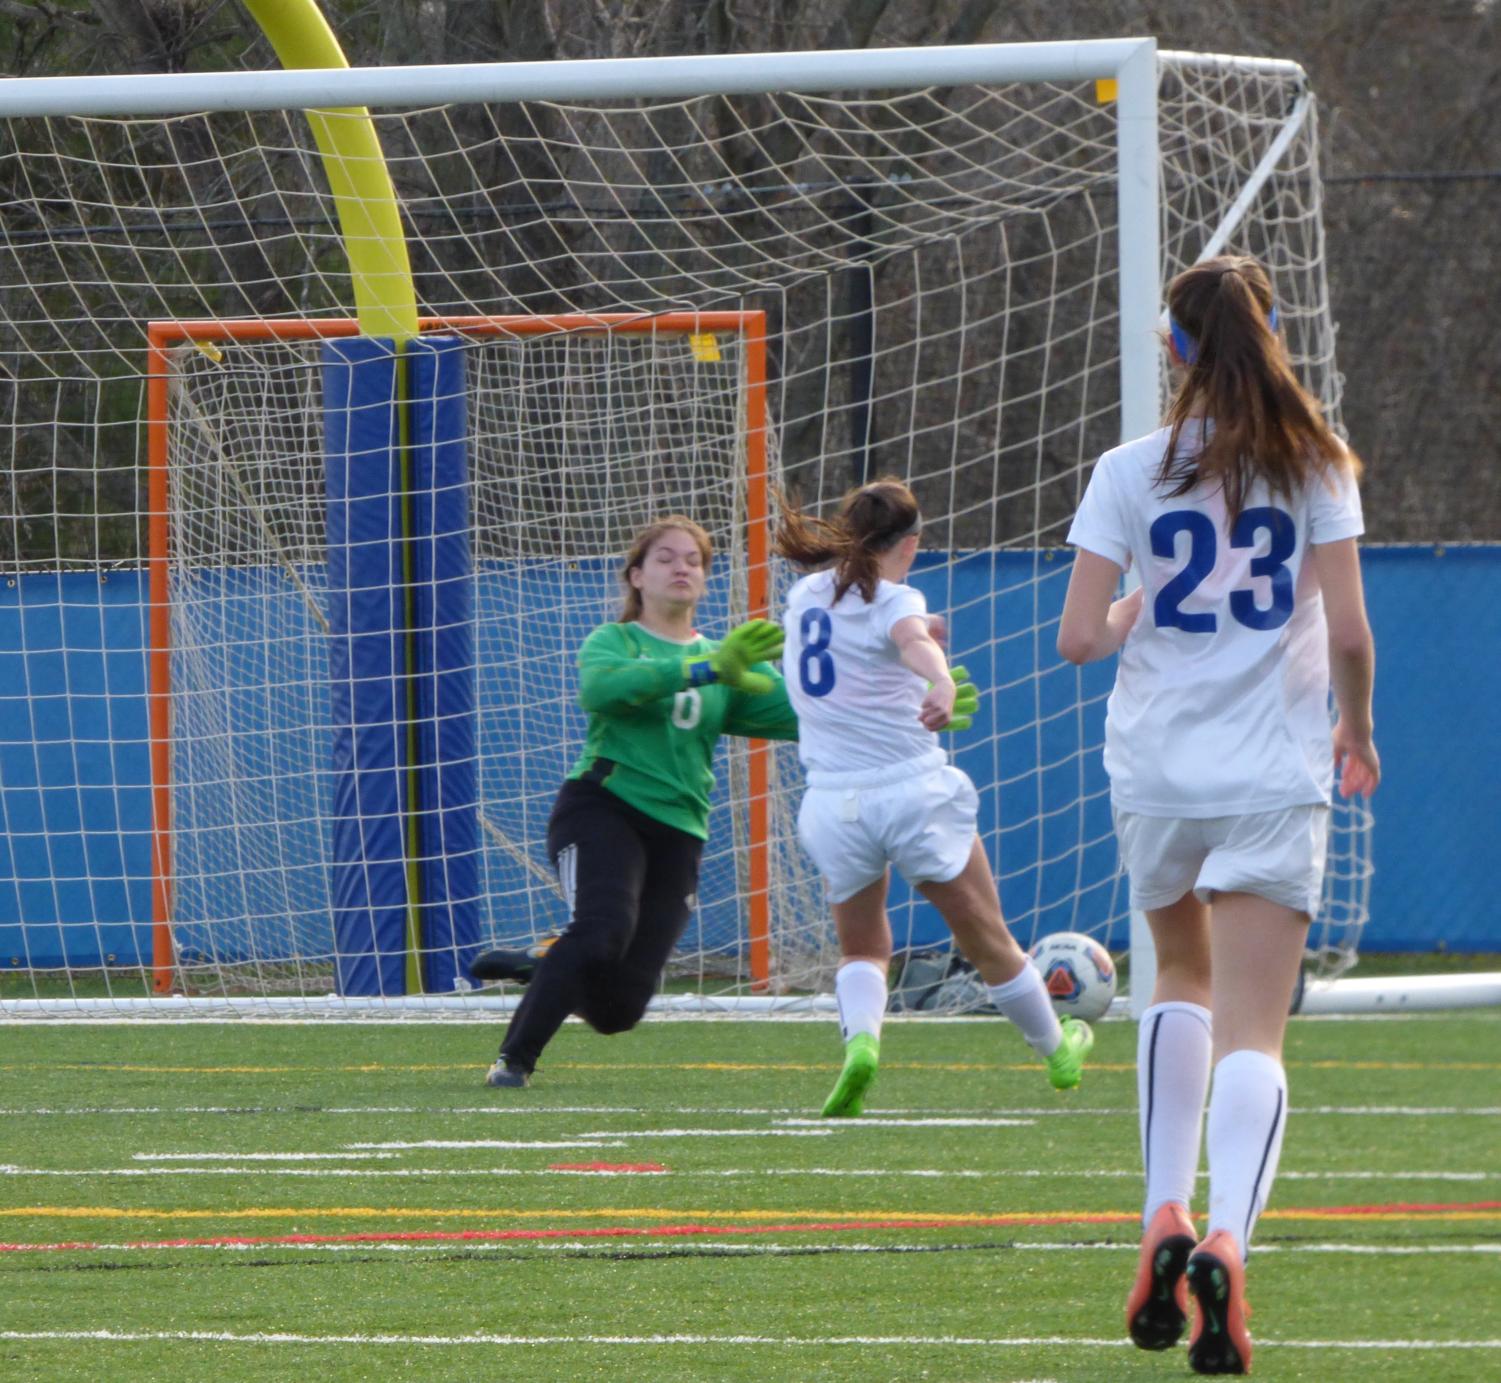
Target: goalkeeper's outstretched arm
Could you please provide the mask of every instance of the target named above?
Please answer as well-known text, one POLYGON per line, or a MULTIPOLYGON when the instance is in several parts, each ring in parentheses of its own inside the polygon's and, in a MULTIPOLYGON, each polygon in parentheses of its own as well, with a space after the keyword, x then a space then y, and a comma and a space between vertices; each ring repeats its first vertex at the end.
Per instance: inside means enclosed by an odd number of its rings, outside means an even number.
POLYGON ((691 685, 691 675, 682 656, 648 657, 632 650, 622 639, 619 625, 605 625, 593 632, 585 642, 579 653, 579 703, 586 712, 607 715, 631 710, 677 693, 691 685))
POLYGON ((684 657, 653 655, 640 647, 617 623, 596 629, 579 651, 580 703, 585 712, 608 714, 628 711, 692 687, 720 682, 740 693, 756 696, 768 694, 780 685, 780 678, 766 660, 780 656, 784 634, 779 626, 760 618, 736 626, 716 648, 684 657))
POLYGON ((798 740, 798 720, 790 700, 785 682, 779 672, 769 663, 754 664, 753 671, 765 676, 772 682, 772 690, 758 694, 736 692, 724 726, 725 733, 740 737, 790 741, 798 740))

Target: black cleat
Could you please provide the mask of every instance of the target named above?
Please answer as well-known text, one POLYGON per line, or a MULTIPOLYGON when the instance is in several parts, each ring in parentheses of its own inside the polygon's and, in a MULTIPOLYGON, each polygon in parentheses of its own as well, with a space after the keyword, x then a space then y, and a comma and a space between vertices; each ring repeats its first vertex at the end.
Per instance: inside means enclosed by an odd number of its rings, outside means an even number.
POLYGON ((1127 1330, 1136 1347, 1147 1350, 1164 1350, 1176 1344, 1187 1325, 1188 1289, 1184 1273, 1197 1238, 1185 1206, 1170 1202, 1159 1207, 1145 1233, 1140 1252, 1138 1272, 1126 1305, 1127 1330))
POLYGON ((502 1057, 496 1060, 488 1072, 485 1080, 486 1086, 498 1088, 526 1088, 530 1082, 530 1072, 519 1064, 509 1061, 502 1057))
POLYGON ((541 960, 551 945, 554 938, 549 938, 525 948, 497 948, 481 952, 469 966, 473 979, 483 982, 508 980, 524 984, 532 979, 541 960))
POLYGON ((1250 1373, 1252 1343, 1246 1321, 1251 1311, 1244 1298, 1244 1272, 1240 1250, 1229 1232, 1220 1229, 1204 1240, 1188 1260, 1185 1277, 1198 1309, 1188 1351, 1189 1365, 1196 1374, 1241 1375, 1250 1373))

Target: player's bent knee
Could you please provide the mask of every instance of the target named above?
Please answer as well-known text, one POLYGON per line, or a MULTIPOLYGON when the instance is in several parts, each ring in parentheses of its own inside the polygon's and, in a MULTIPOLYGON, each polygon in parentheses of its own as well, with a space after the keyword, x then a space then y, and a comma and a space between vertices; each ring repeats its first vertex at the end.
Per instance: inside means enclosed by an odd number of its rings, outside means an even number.
POLYGON ((594 1030, 601 1035, 617 1035, 631 1030, 639 1021, 644 1011, 632 1013, 613 1008, 608 1010, 598 1011, 586 1010, 581 1014, 594 1030))
POLYGON ((616 1035, 633 1029, 644 1015, 650 999, 649 995, 637 1002, 624 1002, 618 999, 602 1003, 590 1003, 580 1008, 580 1015, 597 1032, 603 1035, 616 1035))
POLYGON ((628 1031, 635 1027, 644 1015, 656 988, 655 977, 643 978, 623 974, 616 968, 608 972, 601 973, 577 1012, 596 1031, 604 1035, 614 1035, 628 1031))
POLYGON ((630 943, 630 932, 626 927, 615 924, 613 919, 582 917, 576 918, 568 932, 580 961, 586 970, 608 972, 618 967, 625 955, 630 943))

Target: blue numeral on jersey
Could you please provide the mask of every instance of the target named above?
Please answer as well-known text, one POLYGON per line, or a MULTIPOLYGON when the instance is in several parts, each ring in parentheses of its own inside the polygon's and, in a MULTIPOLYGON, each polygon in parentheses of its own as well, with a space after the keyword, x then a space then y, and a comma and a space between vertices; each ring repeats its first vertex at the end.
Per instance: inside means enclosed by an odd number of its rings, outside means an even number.
POLYGON ((1217 543, 1214 524, 1208 516, 1196 510, 1181 510, 1164 513, 1152 525, 1149 532, 1153 556, 1172 559, 1176 554, 1177 534, 1186 532, 1191 538, 1187 563, 1158 593, 1154 605, 1154 618, 1157 627, 1175 627, 1190 632, 1213 633, 1217 624, 1215 616, 1209 612, 1186 613, 1180 609, 1181 602, 1213 571, 1217 543))
POLYGON ((803 612, 799 625, 802 646, 798 660, 799 681, 804 692, 811 697, 821 697, 831 693, 835 684, 835 671, 833 659, 828 650, 832 632, 832 622, 826 610, 810 607, 803 612))
MULTIPOLYGON (((1255 548, 1263 531, 1269 535, 1268 552, 1250 559, 1250 577, 1270 580, 1271 604, 1261 607, 1253 590, 1239 588, 1229 593, 1229 608, 1234 620, 1249 628, 1264 631, 1278 628, 1290 618, 1294 602, 1293 574, 1285 564, 1296 548, 1296 527, 1290 515, 1276 507, 1260 506, 1242 511, 1230 534, 1232 548, 1255 548)), ((1175 558, 1177 535, 1186 532, 1190 538, 1188 558, 1184 566, 1159 591, 1154 604, 1154 619, 1157 627, 1173 627, 1196 633, 1213 633, 1218 625, 1213 612, 1183 612, 1181 604, 1213 570, 1217 552, 1217 535, 1212 519, 1197 510, 1181 510, 1164 513, 1152 524, 1149 533, 1154 557, 1175 558)))
POLYGON ((1245 510, 1240 515, 1231 534, 1231 545, 1236 548, 1255 547, 1261 530, 1267 531, 1270 539, 1268 552, 1252 559, 1249 571, 1253 578, 1270 578, 1271 604, 1266 608, 1259 607, 1252 590, 1234 590, 1229 597, 1231 613, 1241 623, 1255 630, 1270 630, 1280 627, 1290 616, 1294 602, 1292 574, 1285 564, 1297 545, 1295 525, 1288 513, 1273 507, 1258 507, 1245 510))

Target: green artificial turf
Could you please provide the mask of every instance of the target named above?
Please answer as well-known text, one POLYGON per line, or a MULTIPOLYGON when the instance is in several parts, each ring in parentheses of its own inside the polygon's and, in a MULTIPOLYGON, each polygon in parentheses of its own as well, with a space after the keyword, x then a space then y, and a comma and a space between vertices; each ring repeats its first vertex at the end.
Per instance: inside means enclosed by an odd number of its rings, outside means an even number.
MULTIPOLYGON (((1055 1093, 1012 1030, 1000 1019, 889 1022, 866 1119, 828 1124, 813 1119, 838 1069, 838 1033, 831 1021, 649 1021, 632 1034, 606 1040, 569 1023, 527 1091, 490 1091, 480 1083, 500 1032, 497 1024, 23 1023, 0 1027, 0 1242, 0 1296, 0 1376, 19 1379, 569 1379, 1090 1380, 1188 1377, 1182 1349, 1148 1356, 1122 1343, 1121 1304, 1133 1270, 1140 1193, 1132 1023, 1105 1022, 1081 1090, 1055 1093), (666 1169, 583 1173, 560 1164, 666 1169)), ((1293 1019, 1286 1048, 1292 1107, 1281 1171, 1248 1273, 1257 1378, 1346 1381, 1501 1377, 1501 1013, 1482 1012, 1357 1020, 1293 1019)))

